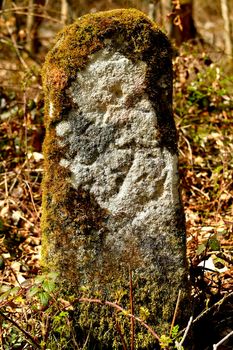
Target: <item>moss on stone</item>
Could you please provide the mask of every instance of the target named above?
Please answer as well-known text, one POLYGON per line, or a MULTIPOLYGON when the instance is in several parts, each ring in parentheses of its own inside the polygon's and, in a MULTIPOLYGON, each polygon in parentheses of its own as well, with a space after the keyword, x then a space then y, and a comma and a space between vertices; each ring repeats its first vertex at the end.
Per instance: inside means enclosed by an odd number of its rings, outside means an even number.
MULTIPOLYGON (((64 283, 65 289, 77 293, 77 285, 82 289, 85 284, 84 296, 95 297, 119 301, 125 308, 129 308, 128 277, 128 271, 123 268, 108 275, 103 275, 97 270, 93 270, 93 280, 98 277, 102 282, 102 287, 93 288, 85 283, 85 273, 81 269, 72 268, 73 262, 77 260, 78 239, 73 244, 74 238, 78 236, 90 248, 97 245, 101 250, 101 243, 107 233, 106 221, 109 213, 99 206, 91 194, 81 188, 75 190, 71 184, 69 171, 59 164, 62 156, 66 151, 60 142, 55 129, 59 121, 66 120, 68 112, 72 107, 66 91, 75 79, 79 71, 85 68, 94 53, 108 46, 121 53, 134 62, 139 60, 147 63, 146 84, 146 91, 156 112, 161 142, 161 147, 166 147, 172 153, 177 152, 177 142, 174 122, 172 116, 172 72, 171 61, 172 51, 167 38, 144 14, 134 9, 128 10, 117 10, 88 15, 82 17, 59 33, 57 37, 57 43, 47 56, 43 71, 43 82, 45 94, 45 114, 46 136, 44 144, 45 165, 43 185, 43 209, 42 226, 43 240, 42 263, 45 268, 56 271, 60 273, 60 281, 64 283), (50 114, 51 104, 53 110, 50 114)), ((141 307, 147 307, 151 310, 147 321, 161 332, 166 332, 169 328, 169 322, 172 317, 173 309, 177 296, 177 286, 171 296, 171 286, 166 290, 160 288, 160 279, 164 288, 163 275, 159 274, 152 279, 150 275, 142 277, 135 274, 134 285, 135 313, 140 314, 141 307), (158 308, 161 295, 165 303, 158 308)), ((91 329, 93 339, 100 342, 101 346, 96 348, 117 349, 122 348, 121 341, 117 332, 116 319, 120 317, 122 326, 129 332, 129 320, 123 316, 116 316, 114 311, 104 307, 83 304, 77 306, 78 326, 86 336, 91 329)), ((136 344, 138 349, 155 349, 156 340, 144 329, 138 327, 137 331, 136 344)), ((187 284, 185 272, 182 268, 176 274, 176 278, 182 281, 180 287, 184 295, 187 284)), ((132 268, 138 268, 137 254, 133 253, 130 262, 134 261, 132 268)), ((183 251, 183 234, 177 244, 177 251, 183 251)), ((92 268, 92 256, 84 256, 86 266, 90 263, 90 272, 92 268)), ((174 223, 174 232, 178 231, 179 223, 174 223)), ((109 270, 113 267, 103 261, 109 270)))
POLYGON ((56 111, 52 120, 59 120, 62 116, 62 112, 59 107, 62 101, 63 92, 71 83, 75 78, 80 70, 86 66, 94 53, 110 45, 133 61, 141 60, 146 62, 148 66, 147 77, 148 84, 146 90, 156 110, 162 137, 161 142, 172 151, 175 152, 176 148, 176 136, 174 123, 172 117, 171 105, 166 102, 172 98, 172 78, 170 86, 160 84, 165 74, 172 76, 172 68, 171 64, 172 50, 169 42, 167 38, 158 28, 155 23, 151 22, 142 12, 134 9, 123 9, 103 12, 85 15, 59 33, 57 37, 57 43, 47 56, 42 73, 45 93, 46 98, 53 99, 56 111))

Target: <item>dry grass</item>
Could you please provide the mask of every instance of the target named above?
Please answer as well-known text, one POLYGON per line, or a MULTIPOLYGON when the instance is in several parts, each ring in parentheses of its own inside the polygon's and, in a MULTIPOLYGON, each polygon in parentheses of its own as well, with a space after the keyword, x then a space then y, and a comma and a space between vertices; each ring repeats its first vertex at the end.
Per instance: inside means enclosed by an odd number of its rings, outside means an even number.
MULTIPOLYGON (((186 214, 187 228, 187 254, 190 266, 196 315, 229 295, 233 287, 233 259, 232 255, 233 241, 233 164, 232 160, 233 150, 233 108, 232 93, 233 79, 224 57, 219 60, 219 53, 214 52, 213 48, 195 47, 182 47, 179 54, 174 60, 174 113, 180 139, 180 170, 183 200, 186 214)), ((44 133, 43 124, 43 98, 40 81, 40 62, 44 60, 43 46, 37 61, 22 50, 18 51, 26 63, 26 67, 20 61, 12 41, 12 36, 6 31, 0 38, 1 53, 0 74, 0 144, 1 148, 0 163, 0 291, 2 295, 14 287, 21 287, 16 291, 17 298, 21 292, 26 296, 29 286, 33 285, 33 278, 41 273, 39 264, 40 248, 41 181, 43 172, 43 163, 41 148, 44 133)), ((218 340, 231 331, 232 312, 228 298, 220 308, 211 310, 207 318, 203 317, 204 322, 209 323, 212 317, 218 340), (228 312, 223 308, 228 306, 228 312)), ((0 307, 23 325, 27 321, 30 313, 31 301, 26 306, 21 300, 11 296, 9 298, 3 297, 0 307)), ((0 326, 0 345, 4 344, 4 339, 13 339, 8 326, 4 329, 0 326)), ((44 316, 43 309, 36 314, 31 314, 35 319, 44 316)), ((18 349, 31 347, 19 347, 26 343, 22 340, 18 349)), ((199 350, 204 349, 204 344, 200 343, 199 350)), ((36 332, 36 327, 30 326, 32 330, 36 332)), ((214 337, 208 343, 216 341, 214 337)), ((6 24, 2 20, 1 27, 6 24)), ((46 326, 46 319, 42 323, 46 326)), ((11 349, 6 346, 2 349, 11 349)))

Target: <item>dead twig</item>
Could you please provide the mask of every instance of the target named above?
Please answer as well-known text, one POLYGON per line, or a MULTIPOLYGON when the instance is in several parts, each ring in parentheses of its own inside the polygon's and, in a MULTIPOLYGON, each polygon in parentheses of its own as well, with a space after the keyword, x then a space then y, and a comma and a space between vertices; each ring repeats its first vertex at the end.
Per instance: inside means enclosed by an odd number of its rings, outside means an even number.
POLYGON ((26 185, 28 188, 32 204, 37 217, 38 220, 39 218, 39 214, 36 207, 33 197, 32 191, 31 188, 26 180, 23 180, 26 185))
POLYGON ((186 328, 183 336, 180 342, 178 342, 180 343, 176 342, 176 346, 177 350, 181 350, 183 349, 182 346, 187 336, 189 330, 192 324, 193 320, 193 316, 191 316, 189 320, 188 324, 186 328))
POLYGON ((194 324, 200 320, 202 318, 208 314, 213 311, 217 308, 218 308, 229 299, 233 296, 233 292, 230 293, 220 300, 213 305, 209 308, 205 310, 194 319, 193 324, 194 324))
POLYGON ((37 349, 41 349, 41 347, 39 343, 31 336, 31 334, 24 329, 16 322, 12 319, 10 318, 6 315, 0 310, 0 314, 3 318, 9 322, 21 331, 24 335, 26 339, 30 340, 30 343, 37 349))
POLYGON ((220 340, 217 344, 213 344, 213 350, 217 350, 218 346, 222 344, 233 335, 233 329, 230 333, 220 340))
POLYGON ((171 337, 172 330, 174 326, 177 314, 180 301, 181 291, 179 290, 176 304, 174 313, 171 325, 170 330, 169 336, 171 337))
MULTIPOLYGON (((133 295, 133 290, 132 275, 132 271, 129 266, 129 278, 130 296, 130 310, 132 315, 134 314, 134 310, 133 295)), ((130 320, 131 326, 131 350, 134 350, 134 336, 135 330, 134 319, 132 316, 130 320)))
MULTIPOLYGON (((48 20, 52 22, 57 23, 62 25, 62 22, 59 20, 50 16, 43 15, 41 14, 33 13, 34 18, 35 17, 38 17, 48 20)), ((17 11, 17 14, 23 15, 27 16, 28 14, 28 12, 24 11, 26 12, 21 11, 17 11)))
POLYGON ((127 346, 122 332, 120 325, 116 319, 116 327, 117 331, 120 336, 122 344, 123 350, 127 350, 127 346))
POLYGON ((25 130, 24 128, 25 144, 25 154, 27 157, 28 150, 28 146, 27 129, 27 99, 26 94, 24 91, 23 98, 23 106, 24 120, 24 124, 25 130))
POLYGON ((99 300, 101 299, 83 298, 77 298, 79 299, 75 299, 74 302, 78 302, 95 303, 102 305, 107 305, 118 310, 120 312, 121 312, 128 317, 133 319, 138 322, 150 332, 157 341, 160 341, 160 338, 156 332, 147 324, 141 319, 138 317, 132 314, 123 308, 119 305, 113 302, 105 301, 99 300))
POLYGON ((25 70, 29 71, 30 70, 24 59, 23 59, 21 55, 15 39, 14 36, 13 36, 11 31, 7 22, 6 21, 6 26, 9 36, 10 34, 11 41, 15 50, 16 54, 18 57, 18 58, 22 65, 25 69, 25 70))

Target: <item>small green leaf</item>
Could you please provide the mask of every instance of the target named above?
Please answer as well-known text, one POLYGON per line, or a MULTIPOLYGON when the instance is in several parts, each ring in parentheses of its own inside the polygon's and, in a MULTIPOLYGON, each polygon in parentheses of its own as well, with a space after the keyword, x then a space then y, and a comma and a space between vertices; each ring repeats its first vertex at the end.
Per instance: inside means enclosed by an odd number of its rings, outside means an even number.
POLYGON ((223 165, 220 165, 216 167, 213 171, 213 173, 215 173, 219 174, 223 169, 223 165))
POLYGON ((45 279, 46 278, 45 275, 40 275, 36 277, 34 281, 36 285, 37 284, 41 284, 45 279))
POLYGON ((10 288, 12 287, 6 288, 9 286, 5 286, 5 288, 1 288, 0 292, 4 292, 4 293, 0 295, 0 301, 6 300, 9 296, 10 297, 17 295, 18 291, 19 291, 20 287, 16 287, 10 288))
POLYGON ((161 335, 160 340, 160 345, 162 349, 166 349, 172 342, 171 338, 165 335, 161 335))
POLYGON ((4 228, 4 225, 2 220, 0 218, 0 232, 3 232, 4 228))
POLYGON ((216 267, 218 268, 222 268, 222 267, 226 266, 226 261, 224 259, 217 257, 215 259, 214 257, 214 262, 216 267), (216 266, 217 264, 222 265, 220 266, 216 266))
POLYGON ((128 316, 130 313, 128 310, 123 310, 120 312, 124 315, 128 316))
POLYGON ((140 307, 140 312, 139 310, 140 318, 145 321, 150 315, 150 311, 145 307, 140 307))
POLYGON ((37 294, 41 291, 41 288, 38 286, 34 286, 31 288, 30 289, 28 293, 28 296, 31 297, 35 296, 37 294))
POLYGON ((5 292, 10 292, 10 291, 12 287, 10 285, 6 285, 2 284, 1 286, 0 284, 0 294, 7 293, 5 292))
POLYGON ((38 295, 39 298, 41 303, 43 306, 47 306, 50 299, 50 297, 48 293, 46 292, 39 292, 38 295))
POLYGON ((198 245, 198 247, 196 251, 196 254, 199 255, 203 253, 206 249, 206 245, 205 244, 202 244, 198 245))
MULTIPOLYGON (((5 267, 5 263, 4 259, 0 254, 0 270, 4 270, 5 267)), ((1 225, 1 221, 0 223, 1 225)))
POLYGON ((17 295, 18 291, 19 293, 20 287, 18 286, 14 287, 10 290, 10 295, 14 296, 17 295))
POLYGON ((47 278, 54 281, 56 280, 59 274, 56 272, 51 272, 47 274, 47 278))
POLYGON ((10 290, 7 290, 5 293, 1 294, 0 299, 0 301, 4 301, 5 300, 9 297, 10 293, 10 290))
POLYGON ((57 279, 58 275, 59 274, 55 272, 51 272, 49 273, 43 274, 36 277, 34 281, 35 281, 36 284, 41 284, 45 281, 49 280, 51 281, 55 281, 57 279))
POLYGON ((179 325, 177 325, 173 327, 172 330, 171 334, 172 338, 176 338, 178 334, 179 330, 179 325))
POLYGON ((70 314, 66 311, 62 311, 59 313, 59 317, 68 317, 69 315, 70 314))
POLYGON ((45 292, 49 293, 53 292, 56 286, 54 282, 55 281, 48 280, 44 280, 42 284, 42 288, 43 288, 45 292))
POLYGON ((221 246, 220 243, 216 237, 217 236, 214 236, 210 238, 208 244, 211 250, 215 251, 219 251, 221 246))

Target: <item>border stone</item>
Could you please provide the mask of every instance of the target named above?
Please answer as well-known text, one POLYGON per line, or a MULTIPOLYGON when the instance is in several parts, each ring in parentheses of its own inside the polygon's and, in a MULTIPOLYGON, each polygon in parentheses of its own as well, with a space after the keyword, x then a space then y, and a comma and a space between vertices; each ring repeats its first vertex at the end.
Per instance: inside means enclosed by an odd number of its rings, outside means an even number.
MULTIPOLYGON (((71 293, 80 293, 87 297, 97 297, 103 300, 116 301, 129 309, 129 269, 133 274, 135 312, 161 332, 168 332, 179 291, 181 292, 181 306, 177 317, 186 321, 184 306, 189 296, 187 277, 184 215, 179 192, 179 179, 177 165, 177 135, 172 113, 172 51, 168 39, 145 15, 136 10, 116 10, 110 12, 93 14, 82 17, 59 33, 55 46, 48 55, 43 70, 43 81, 46 100, 45 113, 46 136, 44 144, 45 170, 43 185, 43 215, 42 220, 43 242, 43 263, 46 268, 58 272, 60 285, 71 293)), ((95 316, 89 317, 93 306, 81 306, 76 317, 81 329, 88 333, 91 327, 93 339, 97 339, 108 348, 119 348, 111 312, 105 307, 95 309, 95 316)), ((156 341, 143 330, 138 330, 136 340, 137 348, 148 350, 156 341)), ((123 324, 129 322, 121 318, 123 324)))

